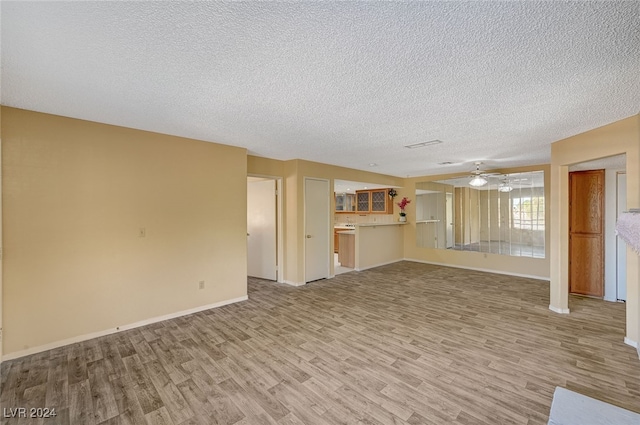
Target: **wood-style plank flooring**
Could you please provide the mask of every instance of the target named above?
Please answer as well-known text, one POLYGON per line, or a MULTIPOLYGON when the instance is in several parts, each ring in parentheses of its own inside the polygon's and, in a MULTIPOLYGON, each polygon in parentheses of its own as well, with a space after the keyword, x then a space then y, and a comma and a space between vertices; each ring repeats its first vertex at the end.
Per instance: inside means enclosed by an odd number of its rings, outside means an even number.
POLYGON ((1 408, 56 408, 57 416, 51 419, 2 418, 2 424, 106 424, 484 424, 546 424, 554 387, 561 386, 640 413, 640 362, 634 349, 623 344, 625 305, 571 296, 571 315, 558 315, 548 310, 548 282, 407 262, 402 262, 362 272, 352 272, 297 288, 249 278, 249 301, 219 308, 2 363, 0 399, 1 408))

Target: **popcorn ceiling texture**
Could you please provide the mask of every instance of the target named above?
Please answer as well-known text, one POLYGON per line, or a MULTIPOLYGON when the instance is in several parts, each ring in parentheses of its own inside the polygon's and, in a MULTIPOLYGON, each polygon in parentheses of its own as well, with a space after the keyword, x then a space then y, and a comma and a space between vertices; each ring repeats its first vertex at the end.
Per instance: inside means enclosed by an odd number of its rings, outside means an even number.
POLYGON ((280 159, 299 158, 399 176, 469 171, 476 160, 484 161, 486 169, 550 162, 550 143, 640 112, 640 2, 319 2, 274 3, 254 2, 2 2, 2 103, 9 106, 244 147, 252 154, 280 159), (435 139, 444 140, 440 145, 411 150, 403 145, 435 139), (437 165, 450 160, 454 165, 437 165))

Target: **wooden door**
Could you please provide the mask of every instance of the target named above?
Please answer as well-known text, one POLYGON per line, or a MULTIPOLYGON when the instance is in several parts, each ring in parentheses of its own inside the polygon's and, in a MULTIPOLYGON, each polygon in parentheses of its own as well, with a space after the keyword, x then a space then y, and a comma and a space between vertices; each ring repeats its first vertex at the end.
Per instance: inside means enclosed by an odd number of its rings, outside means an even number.
POLYGON ((588 170, 590 171, 570 172, 569 177, 569 271, 569 288, 571 293, 600 297, 604 296, 604 175, 604 170, 588 170))

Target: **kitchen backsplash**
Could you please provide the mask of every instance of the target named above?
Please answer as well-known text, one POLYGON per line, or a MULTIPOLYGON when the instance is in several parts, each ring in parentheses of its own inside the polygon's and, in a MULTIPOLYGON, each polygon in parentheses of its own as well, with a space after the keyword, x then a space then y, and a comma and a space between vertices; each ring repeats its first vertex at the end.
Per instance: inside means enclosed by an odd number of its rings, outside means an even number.
POLYGON ((369 214, 365 215, 355 214, 334 214, 334 223, 349 223, 353 224, 368 223, 392 223, 397 221, 397 217, 392 214, 369 214))

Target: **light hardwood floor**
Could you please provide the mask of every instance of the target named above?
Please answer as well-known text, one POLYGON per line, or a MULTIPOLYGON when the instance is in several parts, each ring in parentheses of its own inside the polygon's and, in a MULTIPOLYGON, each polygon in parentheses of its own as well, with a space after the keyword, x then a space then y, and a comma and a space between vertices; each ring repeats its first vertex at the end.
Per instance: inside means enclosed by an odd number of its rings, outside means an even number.
POLYGON ((570 297, 571 316, 558 315, 548 310, 548 282, 407 262, 402 262, 362 272, 352 272, 297 288, 249 278, 249 301, 239 303, 2 363, 0 403, 3 408, 56 407, 58 416, 52 419, 2 419, 3 424, 322 424, 546 424, 554 387, 561 386, 640 413, 640 362, 634 349, 623 344, 625 305, 584 298, 570 297))

